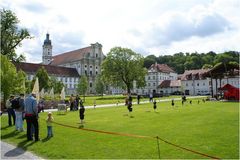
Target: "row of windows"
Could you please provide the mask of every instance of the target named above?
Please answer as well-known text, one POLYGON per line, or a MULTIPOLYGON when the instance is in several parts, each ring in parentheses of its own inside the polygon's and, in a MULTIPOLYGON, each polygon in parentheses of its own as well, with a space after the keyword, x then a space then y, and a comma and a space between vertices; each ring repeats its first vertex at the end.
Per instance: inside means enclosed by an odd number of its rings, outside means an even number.
POLYGON ((73 78, 65 77, 60 77, 59 80, 63 82, 66 81, 64 82, 69 82, 67 81, 72 82, 78 82, 78 79, 80 78, 75 78, 71 77, 73 78))
MULTIPOLYGON (((156 86, 155 82, 154 84, 153 82, 152 86, 156 86)), ((148 83, 149 88, 151 85, 151 83, 148 83)))
MULTIPOLYGON (((205 86, 205 83, 203 81, 202 86, 205 86)), ((197 83, 196 86, 199 86, 200 84, 201 83, 197 83)), ((209 82, 209 85, 211 85, 211 82, 209 82)), ((189 86, 187 82, 186 85, 187 86, 189 86)), ((191 86, 193 86, 193 83, 191 83, 191 86)))
MULTIPOLYGON (((94 66, 89 66, 90 69, 94 68, 92 67, 94 66)), ((98 67, 96 65, 95 69, 98 70, 98 67)), ((87 67, 87 65, 85 65, 85 70, 87 67)))
MULTIPOLYGON (((98 58, 98 54, 96 52, 95 57, 98 58)), ((92 54, 88 53, 88 57, 90 57, 90 55, 92 54)))
MULTIPOLYGON (((173 77, 172 76, 168 77, 164 77, 160 76, 159 79, 162 80, 166 80, 173 79, 173 77)), ((152 76, 148 76, 148 80, 151 80, 151 77, 153 81, 154 80, 157 78, 154 76, 150 77, 152 76)))
MULTIPOLYGON (((229 84, 234 85, 239 85, 239 81, 232 81, 228 82, 229 84)), ((221 81, 221 85, 223 86, 223 85, 227 84, 227 81, 221 81)), ((190 84, 186 83, 186 86, 190 86, 188 85, 193 86, 193 83, 190 84)), ((201 84, 202 83, 196 83, 196 86, 200 86, 201 84)), ((204 86, 206 85, 204 81, 202 84, 203 87, 204 86)), ((209 81, 209 86, 211 86, 211 81, 209 81)), ((218 87, 220 84, 218 80, 218 82, 218 87)))
MULTIPOLYGON (((89 75, 92 76, 93 74, 93 72, 91 71, 89 71, 89 75)), ((87 70, 85 70, 85 74, 87 77, 88 73, 87 70)), ((98 75, 98 71, 97 72, 96 70, 95 75, 98 75)))
MULTIPOLYGON (((77 84, 67 84, 67 88, 74 89, 78 88, 77 87, 77 84)), ((91 81, 89 84, 90 89, 91 88, 93 87, 93 83, 91 81)))

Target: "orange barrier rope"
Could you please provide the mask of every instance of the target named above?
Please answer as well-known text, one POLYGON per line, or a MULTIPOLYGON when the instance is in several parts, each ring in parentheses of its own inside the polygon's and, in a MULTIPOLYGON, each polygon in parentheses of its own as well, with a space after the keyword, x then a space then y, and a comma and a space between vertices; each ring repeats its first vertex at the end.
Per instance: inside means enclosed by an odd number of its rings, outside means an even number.
POLYGON ((161 138, 157 136, 155 137, 150 136, 146 136, 131 134, 121 133, 105 131, 91 129, 83 128, 79 128, 74 126, 63 124, 56 122, 52 122, 58 125, 70 128, 78 129, 88 131, 100 133, 107 134, 123 136, 139 138, 152 139, 158 138, 157 139, 157 140, 161 140, 161 141, 178 148, 182 149, 186 151, 192 152, 192 153, 200 155, 206 157, 213 159, 220 159, 220 158, 206 154, 183 147, 179 145, 177 145, 161 138))

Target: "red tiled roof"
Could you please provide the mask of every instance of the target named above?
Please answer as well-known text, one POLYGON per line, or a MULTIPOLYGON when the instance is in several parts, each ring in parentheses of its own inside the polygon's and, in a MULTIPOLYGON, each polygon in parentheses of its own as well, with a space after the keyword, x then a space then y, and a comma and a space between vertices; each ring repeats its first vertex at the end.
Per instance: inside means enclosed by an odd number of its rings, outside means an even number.
POLYGON ((51 63, 49 64, 52 65, 58 65, 65 64, 65 63, 74 61, 79 60, 84 58, 84 55, 91 52, 91 46, 90 46, 88 47, 87 47, 76 50, 64 53, 54 56, 53 55, 53 59, 51 63))
POLYGON ((155 63, 157 64, 152 64, 149 69, 150 71, 152 68, 160 72, 171 73, 169 72, 175 73, 175 71, 166 64, 159 64, 155 63))
POLYGON ((20 69, 27 73, 35 74, 39 68, 44 67, 49 75, 57 75, 62 76, 75 77, 79 77, 79 75, 76 69, 75 68, 71 68, 55 66, 39 64, 28 63, 22 62, 18 62, 20 63, 14 63, 14 64, 16 67, 18 71, 20 69))
POLYGON ((203 75, 204 74, 208 72, 210 70, 208 69, 199 69, 197 70, 186 70, 182 76, 181 75, 181 80, 191 80, 193 75, 194 77, 195 75, 195 79, 203 79, 204 78, 203 75))
POLYGON ((180 87, 181 85, 181 81, 179 80, 165 80, 163 81, 162 81, 160 85, 159 84, 158 88, 163 88, 176 87, 180 87))

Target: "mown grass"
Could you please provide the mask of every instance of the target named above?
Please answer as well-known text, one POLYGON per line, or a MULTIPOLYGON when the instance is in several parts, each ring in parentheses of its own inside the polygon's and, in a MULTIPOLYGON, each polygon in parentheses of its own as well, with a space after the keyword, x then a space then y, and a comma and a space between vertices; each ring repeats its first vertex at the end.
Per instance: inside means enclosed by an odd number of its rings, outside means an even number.
MULTIPOLYGON (((152 108, 152 104, 142 104, 133 106, 133 118, 127 116, 128 112, 126 107, 117 107, 107 108, 87 109, 85 115, 85 121, 84 128, 114 132, 151 136, 158 136, 173 143, 201 152, 224 159, 239 159, 239 103, 235 102, 209 102, 197 104, 197 100, 193 100, 192 106, 188 102, 183 108, 179 100, 172 109, 170 102, 161 102, 157 104, 158 108, 156 114, 152 108)), ((78 129, 79 125, 79 116, 78 112, 69 112, 65 115, 58 115, 55 111, 53 115, 56 122, 73 126, 77 128, 69 128, 55 124, 53 125, 54 137, 49 140, 45 138, 47 131, 45 121, 46 113, 41 113, 40 118, 40 137, 42 140, 38 142, 26 142, 26 132, 15 132, 13 127, 7 127, 7 116, 1 116, 1 139, 8 142, 24 148, 24 149, 32 151, 38 155, 48 159, 54 158, 57 159, 62 158, 69 159, 73 158, 77 159, 84 158, 114 159, 118 158, 125 159, 153 159, 158 158, 157 142, 156 139, 149 139, 129 137, 91 132, 78 129)), ((160 157, 166 159, 174 158, 175 159, 194 159, 207 158, 174 147, 161 141, 160 142, 160 157)))

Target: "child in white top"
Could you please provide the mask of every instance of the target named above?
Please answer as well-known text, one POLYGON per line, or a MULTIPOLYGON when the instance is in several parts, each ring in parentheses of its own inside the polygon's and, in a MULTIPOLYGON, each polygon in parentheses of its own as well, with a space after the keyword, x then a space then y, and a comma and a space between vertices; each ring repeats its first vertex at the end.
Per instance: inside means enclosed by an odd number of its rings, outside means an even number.
POLYGON ((46 120, 47 126, 47 138, 53 137, 52 126, 53 119, 51 111, 50 113, 49 111, 48 116, 46 120))

